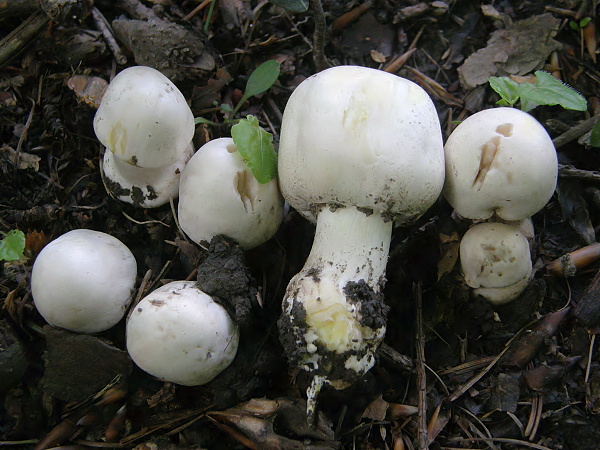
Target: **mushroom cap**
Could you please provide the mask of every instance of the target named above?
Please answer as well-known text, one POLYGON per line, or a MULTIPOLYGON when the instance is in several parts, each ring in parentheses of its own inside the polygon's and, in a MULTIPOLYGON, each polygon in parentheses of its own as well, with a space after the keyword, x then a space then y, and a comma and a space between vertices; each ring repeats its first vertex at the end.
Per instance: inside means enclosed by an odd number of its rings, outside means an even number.
POLYGON ((76 229, 66 233, 46 245, 36 258, 31 275, 31 287, 35 305, 40 314, 49 324, 76 332, 91 333, 101 332, 114 326, 123 316, 129 304, 137 273, 137 262, 130 250, 118 239, 105 233, 84 229, 76 229))
POLYGON ((526 286, 532 274, 532 265, 528 240, 514 226, 501 223, 483 223, 472 226, 465 234, 460 242, 460 265, 466 284, 472 288, 481 290, 475 292, 488 297, 484 294, 487 290, 504 289, 509 298, 496 298, 496 302, 501 303, 516 297, 526 286))
POLYGON ((109 84, 94 119, 94 128, 96 135, 103 145, 113 153, 115 157, 136 166, 147 168, 155 168, 168 166, 176 162, 185 151, 192 139, 195 130, 194 117, 183 95, 173 83, 160 72, 152 68, 143 66, 135 66, 123 70, 109 84))
POLYGON ((449 137, 445 145, 446 177, 443 194, 459 215, 471 219, 486 219, 495 214, 505 220, 521 220, 531 216, 544 207, 553 194, 557 183, 558 166, 556 152, 551 139, 542 125, 528 113, 512 108, 503 107, 480 111, 459 124, 449 137))
POLYGON ((103 163, 101 167, 105 188, 112 196, 122 201, 144 208, 153 208, 161 206, 178 197, 180 176, 187 162, 195 152, 191 142, 184 152, 176 162, 166 167, 152 168, 145 168, 134 166, 115 157, 113 153, 107 149, 104 154, 103 163))
POLYGON ((421 215, 433 204, 440 194, 444 178, 443 144, 438 116, 432 101, 426 92, 413 82, 379 70, 355 66, 339 66, 322 71, 302 82, 292 94, 285 108, 281 129, 278 170, 282 193, 290 205, 307 217, 312 218, 316 206, 325 204, 351 206, 373 210, 397 219, 397 223, 407 223, 421 215))
POLYGON ((181 228, 194 242, 210 241, 214 236, 223 235, 233 239, 244 249, 249 249, 257 246, 271 238, 277 231, 283 216, 283 202, 276 179, 264 184, 258 182, 241 156, 231 138, 219 138, 208 142, 200 148, 188 162, 181 176, 179 191, 178 218, 181 228))
POLYGON ((143 299, 135 306, 128 320, 126 330, 127 349, 134 362, 143 370, 161 379, 188 386, 201 385, 209 382, 231 364, 236 354, 239 341, 239 335, 237 327, 224 308, 203 292, 192 281, 175 281, 158 288, 143 299))

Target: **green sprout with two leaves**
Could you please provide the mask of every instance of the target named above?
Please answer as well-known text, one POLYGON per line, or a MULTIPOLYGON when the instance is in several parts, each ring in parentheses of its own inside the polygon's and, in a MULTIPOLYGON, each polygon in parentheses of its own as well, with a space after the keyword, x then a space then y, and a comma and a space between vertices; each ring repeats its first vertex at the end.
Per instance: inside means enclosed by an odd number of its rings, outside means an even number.
POLYGON ((591 22, 592 18, 590 17, 585 17, 578 21, 574 20, 569 21, 569 25, 571 29, 579 34, 580 44, 580 51, 581 57, 583 57, 584 47, 584 28, 591 22))
MULTIPOLYGON (((231 129, 231 136, 241 156, 245 160, 257 181, 263 184, 267 183, 277 176, 277 156, 273 144, 273 135, 260 127, 257 117, 250 115, 242 119, 232 119, 246 101, 250 98, 266 91, 273 86, 280 74, 280 64, 274 60, 269 60, 260 65, 249 77, 242 97, 235 107, 229 112, 229 119, 225 119, 225 124, 235 123, 231 129)), ((202 123, 219 126, 221 124, 202 118, 195 118, 195 124, 202 123)), ((221 110, 228 111, 227 107, 222 104, 221 110)))
MULTIPOLYGON (((512 107, 518 102, 520 102, 520 108, 524 111, 529 111, 540 105, 549 105, 547 106, 559 105, 568 110, 586 111, 587 107, 587 102, 585 98, 571 87, 563 83, 547 72, 541 71, 535 71, 536 83, 527 82, 519 83, 508 77, 490 77, 489 82, 492 89, 498 93, 501 98, 497 103, 499 105, 512 107)), ((591 145, 595 147, 600 147, 600 120, 595 125, 592 131, 590 141, 591 145)))
POLYGON ((23 255, 25 248, 25 236, 23 232, 19 230, 12 230, 5 234, 1 233, 5 236, 0 241, 0 261, 12 261, 19 260, 23 255))

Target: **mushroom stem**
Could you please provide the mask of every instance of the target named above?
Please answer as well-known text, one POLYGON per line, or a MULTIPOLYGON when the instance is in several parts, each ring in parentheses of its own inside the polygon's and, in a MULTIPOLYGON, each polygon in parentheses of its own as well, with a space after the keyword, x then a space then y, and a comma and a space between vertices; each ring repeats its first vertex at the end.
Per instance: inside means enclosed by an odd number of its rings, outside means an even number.
MULTIPOLYGON (((279 324, 284 337, 284 345, 289 358, 301 368, 338 389, 346 388, 357 378, 367 372, 375 362, 374 354, 385 333, 385 318, 387 311, 381 292, 383 286, 393 223, 378 213, 366 212, 355 207, 346 207, 334 209, 323 206, 319 212, 315 237, 310 254, 303 268, 290 282, 283 303, 283 313, 279 324)), ((308 388, 309 406, 313 405, 318 389, 308 388)))
POLYGON ((315 270, 336 270, 331 276, 339 278, 339 286, 342 291, 347 282, 363 280, 375 291, 379 292, 386 267, 393 224, 391 220, 387 220, 380 214, 369 211, 365 212, 354 207, 343 207, 335 209, 324 207, 318 213, 317 227, 311 251, 300 274, 305 273, 313 274, 315 270))

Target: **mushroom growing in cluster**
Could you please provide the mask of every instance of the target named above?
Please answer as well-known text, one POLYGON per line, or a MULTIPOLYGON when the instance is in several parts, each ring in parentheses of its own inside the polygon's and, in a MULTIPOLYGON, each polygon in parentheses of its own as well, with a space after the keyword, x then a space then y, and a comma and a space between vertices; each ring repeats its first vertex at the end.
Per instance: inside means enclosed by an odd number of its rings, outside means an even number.
MULTIPOLYGON (((452 132, 445 145, 446 177, 443 194, 459 216, 467 219, 501 221, 529 230, 529 234, 533 234, 530 218, 545 206, 555 191, 558 172, 557 155, 551 139, 542 125, 528 113, 512 108, 503 107, 481 111, 469 117, 452 132)), ((513 233, 497 223, 492 227, 486 226, 465 235, 468 241, 461 244, 461 263, 467 284, 478 288, 479 283, 471 274, 475 266, 480 267, 482 274, 490 269, 488 264, 491 253, 487 252, 472 253, 476 240, 482 248, 495 248, 503 252, 502 248, 513 248, 513 243, 506 242, 502 244, 502 233, 513 233), (473 261, 476 253, 482 259, 478 262, 473 261), (501 234, 494 236, 495 231, 501 234)), ((530 252, 522 252, 522 237, 516 238, 520 243, 517 257, 503 260, 503 264, 514 264, 514 269, 520 273, 514 286, 505 285, 507 296, 479 289, 475 291, 494 303, 504 303, 517 297, 526 287, 530 274, 525 275, 525 266, 531 267, 530 252)), ((513 277, 505 276, 502 283, 507 283, 513 277)), ((506 267, 501 273, 509 272, 506 267)), ((499 277, 493 283, 500 283, 499 277)))
POLYGON ((474 294, 482 296, 495 305, 506 303, 518 297, 530 281, 532 274, 532 264, 530 256, 529 243, 523 234, 514 226, 507 224, 490 222, 474 225, 466 232, 461 241, 460 248, 460 254, 461 268, 466 284, 473 289, 474 294))
POLYGON ((94 119, 94 129, 97 137, 106 148, 102 168, 103 180, 109 193, 120 200, 142 207, 158 207, 177 197, 180 173, 193 153, 192 139, 194 132, 194 120, 193 115, 183 95, 169 79, 152 67, 136 66, 123 70, 109 84, 94 119))
POLYGON ((224 307, 214 301, 210 296, 203 292, 192 281, 174 281, 157 289, 141 300, 133 309, 126 326, 126 343, 128 352, 133 360, 141 369, 161 379, 188 386, 202 385, 209 382, 231 364, 236 355, 239 339, 238 328, 228 314, 224 307))
POLYGON ((37 257, 33 266, 31 281, 32 294, 36 308, 45 320, 52 325, 76 332, 95 333, 109 329, 120 321, 129 305, 137 273, 137 262, 130 250, 118 239, 105 233, 84 229, 76 229, 64 234, 44 247, 37 257))
POLYGON ((276 233, 283 216, 283 202, 276 179, 264 183, 259 183, 238 151, 232 138, 220 138, 210 141, 202 146, 188 162, 182 174, 179 191, 178 217, 181 228, 195 243, 208 242, 216 235, 223 235, 234 240, 244 249, 250 249, 264 243, 276 233))
POLYGON ((393 224, 407 224, 419 217, 436 201, 442 189, 444 177, 443 145, 439 120, 432 101, 425 91, 413 82, 379 70, 354 66, 341 66, 325 70, 303 81, 292 94, 285 108, 281 129, 278 171, 282 192, 289 204, 306 217, 317 222, 313 246, 304 267, 289 283, 283 302, 282 315, 279 321, 280 337, 290 361, 311 374, 313 382, 308 391, 310 414, 314 409, 314 402, 323 382, 341 390, 367 372, 375 362, 375 351, 385 335, 387 310, 382 293, 393 224))

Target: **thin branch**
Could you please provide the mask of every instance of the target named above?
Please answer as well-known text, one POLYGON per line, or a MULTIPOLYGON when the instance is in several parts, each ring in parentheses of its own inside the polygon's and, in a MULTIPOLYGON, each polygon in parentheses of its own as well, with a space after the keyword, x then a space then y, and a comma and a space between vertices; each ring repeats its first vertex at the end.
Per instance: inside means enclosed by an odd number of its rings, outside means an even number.
POLYGON ((554 146, 558 149, 571 142, 579 138, 591 130, 596 122, 600 119, 600 115, 596 115, 586 120, 571 128, 567 131, 559 136, 553 139, 554 146))
POLYGON ((310 0, 310 6, 313 12, 315 26, 315 30, 313 36, 313 41, 312 45, 313 49, 313 59, 317 73, 331 66, 326 59, 324 51, 326 31, 326 21, 324 11, 322 5, 321 0, 310 0))
POLYGON ((109 48, 113 54, 118 65, 124 65, 127 63, 127 59, 116 40, 113 33, 112 28, 107 20, 97 7, 92 7, 92 15, 94 22, 96 26, 102 34, 109 48))
POLYGON ((416 371, 418 391, 418 414, 417 418, 418 424, 418 429, 417 448, 420 450, 428 450, 427 414, 426 393, 427 385, 425 363, 425 340, 423 328, 422 305, 422 288, 420 283, 416 283, 415 290, 417 331, 416 340, 416 371))

